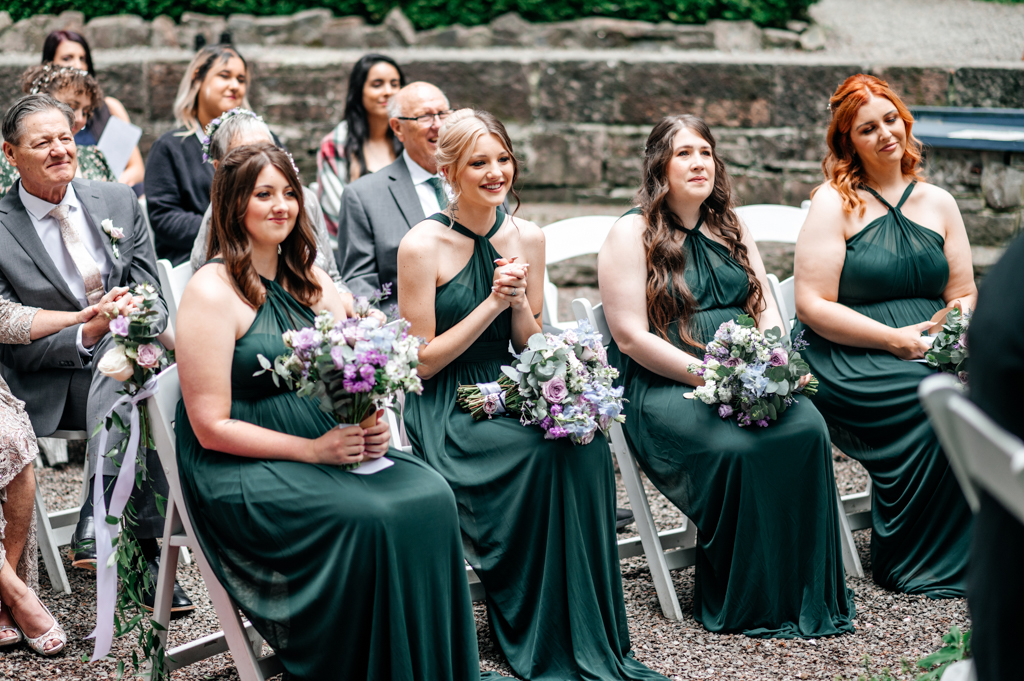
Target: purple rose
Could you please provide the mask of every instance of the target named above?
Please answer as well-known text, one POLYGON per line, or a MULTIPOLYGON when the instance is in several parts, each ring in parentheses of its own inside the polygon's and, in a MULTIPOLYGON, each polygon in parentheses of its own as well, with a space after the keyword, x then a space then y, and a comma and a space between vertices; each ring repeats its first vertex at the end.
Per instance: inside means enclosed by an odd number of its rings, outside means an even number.
POLYGON ((292 346, 296 353, 302 356, 308 356, 316 345, 316 331, 310 327, 306 327, 295 332, 292 336, 291 340, 292 346))
POLYGON ((342 347, 336 346, 331 349, 331 357, 336 369, 342 369, 346 366, 345 363, 342 347))
POLYGON ((136 361, 139 366, 148 369, 154 369, 158 367, 160 359, 164 353, 163 349, 159 346, 147 343, 139 346, 137 350, 137 356, 136 361))
POLYGON ((129 321, 127 317, 119 316, 109 322, 109 326, 110 332, 114 335, 125 337, 128 335, 129 329, 129 321))
POLYGON ((734 411, 732 406, 725 404, 720 404, 718 411, 719 416, 724 419, 732 415, 734 411))
POLYGON ((772 350, 769 361, 771 366, 776 367, 785 366, 788 362, 788 353, 784 348, 779 347, 772 350))
POLYGON ((729 367, 731 368, 741 366, 745 363, 741 358, 737 357, 731 357, 723 363, 723 366, 729 367))
POLYGON ((549 404, 558 404, 562 403, 568 398, 569 394, 565 381, 561 377, 557 376, 542 384, 542 395, 549 404))

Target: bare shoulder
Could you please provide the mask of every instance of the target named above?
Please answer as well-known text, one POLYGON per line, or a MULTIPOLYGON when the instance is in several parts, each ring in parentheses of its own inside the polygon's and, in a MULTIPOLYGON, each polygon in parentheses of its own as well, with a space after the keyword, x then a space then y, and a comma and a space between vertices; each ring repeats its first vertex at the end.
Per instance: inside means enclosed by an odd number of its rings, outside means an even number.
POLYGON ((108 107, 112 115, 125 121, 130 123, 130 119, 126 109, 118 99, 108 96, 104 98, 104 100, 108 107))
POLYGON ((919 192, 920 198, 931 202, 943 209, 956 209, 957 205, 955 200, 951 193, 939 186, 926 182, 918 182, 914 192, 919 192))
POLYGON ((617 243, 628 243, 640 240, 644 231, 647 227, 647 223, 645 218, 642 213, 632 213, 620 217, 613 225, 609 233, 608 239, 613 240, 617 243))
POLYGON ((825 182, 817 187, 811 199, 811 210, 817 209, 820 212, 827 211, 843 213, 843 204, 841 195, 831 182, 825 182))
POLYGON ((410 229, 402 239, 400 245, 400 251, 412 248, 423 250, 436 251, 438 240, 443 239, 448 227, 437 221, 428 218, 418 223, 410 229))
POLYGON ((545 236, 543 230, 533 222, 520 218, 510 216, 509 223, 517 232, 520 243, 526 247, 530 247, 543 246, 545 242, 545 236))
POLYGON ((227 268, 223 263, 207 263, 192 275, 182 295, 182 302, 210 306, 217 305, 217 309, 241 299, 231 283, 227 268))

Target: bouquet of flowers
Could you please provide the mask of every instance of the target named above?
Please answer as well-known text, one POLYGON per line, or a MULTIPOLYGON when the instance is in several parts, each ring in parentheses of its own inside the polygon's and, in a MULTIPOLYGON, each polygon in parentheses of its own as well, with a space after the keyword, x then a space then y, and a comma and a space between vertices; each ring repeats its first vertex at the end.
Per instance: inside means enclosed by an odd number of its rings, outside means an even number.
POLYGON ((608 365, 600 334, 596 333, 585 320, 575 329, 569 329, 558 335, 537 333, 530 337, 527 348, 517 358, 515 366, 503 366, 502 371, 514 386, 508 392, 517 391, 520 400, 521 422, 525 425, 539 425, 545 434, 545 439, 570 438, 573 443, 583 445, 590 443, 599 430, 606 434, 613 422, 624 422, 622 388, 611 387, 614 379, 618 377, 618 370, 608 365))
POLYGON ((496 382, 479 384, 461 385, 457 387, 457 404, 464 411, 471 413, 474 419, 492 418, 496 415, 517 416, 521 415, 522 397, 517 386, 508 376, 502 375, 496 382))
POLYGON ((301 396, 315 398, 321 410, 331 415, 341 424, 361 424, 365 427, 373 424, 377 407, 391 404, 398 391, 419 394, 423 386, 416 370, 421 339, 408 333, 409 324, 404 318, 383 326, 377 317, 354 317, 336 321, 330 312, 324 311, 318 315, 312 327, 286 331, 282 337, 290 351, 277 357, 273 362, 258 354, 258 360, 263 368, 257 375, 270 371, 276 386, 282 381, 301 396))
POLYGON ((968 359, 967 332, 972 314, 971 309, 963 313, 955 307, 948 311, 940 332, 935 336, 931 349, 926 352, 925 359, 927 365, 940 371, 955 374, 963 384, 968 384, 968 359))
POLYGON ((761 333, 751 316, 741 314, 737 320, 723 323, 716 332, 713 341, 707 344, 703 363, 690 365, 689 372, 703 377, 705 384, 695 389, 693 395, 709 406, 718 404, 718 414, 723 419, 735 416, 738 424, 743 427, 753 424, 766 427, 796 401, 795 394, 814 395, 818 383, 814 378, 801 390, 797 388, 800 378, 809 373, 809 365, 800 358, 799 351, 807 345, 799 336, 788 349, 780 331, 777 327, 761 333))
POLYGON ((123 394, 133 395, 141 389, 149 379, 173 363, 173 351, 166 351, 159 342, 154 327, 159 315, 153 308, 160 295, 152 284, 147 283, 136 286, 132 291, 133 296, 143 302, 127 316, 118 316, 111 321, 109 326, 115 345, 104 354, 97 366, 97 370, 109 377, 126 384, 123 394))

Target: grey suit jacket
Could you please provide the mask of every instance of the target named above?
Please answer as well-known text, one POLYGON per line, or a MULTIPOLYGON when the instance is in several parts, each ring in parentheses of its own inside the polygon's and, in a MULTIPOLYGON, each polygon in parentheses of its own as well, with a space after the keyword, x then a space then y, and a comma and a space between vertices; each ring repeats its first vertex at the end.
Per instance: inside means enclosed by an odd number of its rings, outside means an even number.
MULTIPOLYGON (((38 339, 27 345, 0 345, 0 369, 15 395, 24 402, 37 435, 47 436, 56 429, 63 412, 70 382, 74 372, 85 371, 91 374, 94 363, 83 359, 77 349, 77 326, 71 326, 55 334, 38 339)), ((0 201, 0 296, 23 304, 50 310, 75 311, 82 309, 46 251, 19 196, 17 183, 0 201)), ((93 229, 100 229, 101 220, 108 218, 126 234, 118 243, 120 257, 114 257, 109 236, 100 234, 112 264, 105 288, 148 282, 159 288, 154 252, 137 198, 131 188, 123 184, 74 179, 72 185, 93 229)), ((110 379, 97 380, 98 375, 92 378, 89 409, 90 430, 115 400, 120 384, 110 379), (93 404, 97 387, 102 396, 98 401, 107 404, 93 404)), ((92 348, 96 361, 109 346, 109 336, 92 348)), ((166 326, 167 310, 162 300, 158 303, 161 314, 160 331, 166 326)))
POLYGON ((426 218, 423 211, 403 156, 399 157, 395 162, 377 172, 362 177, 346 187, 342 197, 339 221, 339 271, 355 295, 369 296, 384 283, 392 282, 392 296, 380 304, 381 310, 397 300, 397 250, 402 239, 412 227, 426 218))

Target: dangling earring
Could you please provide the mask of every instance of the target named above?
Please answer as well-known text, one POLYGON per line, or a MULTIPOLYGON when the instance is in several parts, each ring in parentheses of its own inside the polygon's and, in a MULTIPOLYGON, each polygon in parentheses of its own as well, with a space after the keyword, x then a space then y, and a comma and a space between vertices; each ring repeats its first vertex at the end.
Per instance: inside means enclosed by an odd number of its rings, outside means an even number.
POLYGON ((282 248, 280 244, 279 244, 277 248, 277 254, 280 255, 282 254, 282 248))

